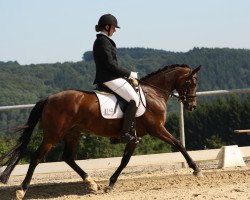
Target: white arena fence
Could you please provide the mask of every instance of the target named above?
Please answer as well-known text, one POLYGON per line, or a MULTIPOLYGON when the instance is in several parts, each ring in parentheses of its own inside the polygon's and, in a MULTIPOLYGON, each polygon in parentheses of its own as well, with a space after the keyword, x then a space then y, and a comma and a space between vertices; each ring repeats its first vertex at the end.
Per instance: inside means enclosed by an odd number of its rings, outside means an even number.
MULTIPOLYGON (((247 88, 243 89, 236 89, 224 90, 206 91, 198 92, 196 93, 198 97, 201 96, 216 96, 220 95, 220 96, 224 95, 239 94, 249 94, 250 92, 250 88, 247 88)), ((184 104, 180 103, 179 119, 180 133, 180 138, 181 142, 185 147, 185 139, 184 122, 184 116, 183 105, 184 104)))
MULTIPOLYGON (((131 160, 128 165, 128 167, 142 166, 159 165, 173 165, 178 163, 185 164, 185 159, 179 151, 174 153, 166 153, 146 155, 132 156, 131 160)), ((121 157, 116 157, 112 158, 91 159, 85 160, 78 160, 77 162, 83 169, 88 171, 95 170, 103 170, 115 168, 120 165, 121 157)), ((222 149, 201 150, 197 151, 188 151, 193 160, 197 162, 217 160, 224 162, 225 160, 225 154, 226 150, 222 151, 225 147, 220 148, 222 149)), ((72 171, 72 170, 66 163, 62 162, 53 162, 51 163, 41 163, 37 168, 35 172, 36 174, 43 173, 63 172, 72 171)), ((211 91, 197 92, 197 96, 213 96, 218 95, 239 94, 243 94, 250 93, 250 88, 245 89, 223 90, 211 91)), ((19 109, 32 108, 36 104, 30 104, 26 105, 4 106, 0 106, 0 112, 14 110, 19 109)), ((184 119, 183 114, 183 106, 180 102, 180 127, 181 141, 185 147, 184 119)), ((245 159, 250 157, 250 146, 242 147, 234 146, 233 151, 239 151, 240 157, 245 159)), ((23 165, 17 165, 12 174, 13 175, 25 175, 28 168, 28 164, 23 165)), ((238 152, 233 152, 231 151, 229 155, 235 154, 238 152)), ((234 157, 230 157, 229 160, 234 160, 234 157)), ((238 166, 236 162, 235 166, 238 166)), ((2 167, 1 170, 5 170, 2 167)), ((233 147, 231 146, 225 146, 228 147, 233 147)))
MULTIPOLYGON (((161 169, 168 166, 172 169, 177 168, 181 168, 185 162, 183 155, 179 152, 172 153, 164 153, 158 154, 142 155, 132 156, 130 161, 126 167, 142 167, 142 169, 147 168, 151 166, 159 166, 161 169)), ((119 165, 121 161, 121 157, 115 157, 111 158, 90 159, 86 160, 76 160, 77 164, 83 169, 88 172, 100 170, 116 169, 119 165)), ((222 154, 222 149, 212 149, 210 150, 188 151, 189 154, 193 159, 196 162, 218 161, 220 164, 220 161, 224 162, 226 153, 222 154)), ((35 170, 35 174, 55 173, 72 172, 73 170, 64 162, 53 162, 49 163, 40 163, 35 170)), ((25 175, 27 172, 29 164, 24 164, 22 165, 17 165, 12 173, 13 176, 25 175)), ((235 146, 226 146, 229 147, 235 147, 236 151, 239 149, 242 158, 246 159, 250 158, 250 146, 244 147, 240 147, 233 145, 235 146)), ((230 161, 239 159, 232 156, 231 155, 235 153, 230 151, 230 157, 226 159, 230 159, 230 161)), ((235 162, 234 161, 233 166, 242 166, 235 162)), ((224 168, 228 166, 224 166, 221 167, 218 163, 218 168, 224 168)), ((4 170, 4 168, 1 169, 4 170)))
MULTIPOLYGON (((246 94, 250 93, 250 88, 247 88, 243 89, 237 89, 223 90, 207 91, 197 92, 197 96, 216 96, 221 95, 240 94, 246 94)), ((180 134, 180 138, 181 142, 185 147, 185 140, 184 121, 184 116, 183 105, 181 102, 180 105, 179 118, 180 134)), ((0 106, 0 112, 13 110, 20 109, 30 108, 34 107, 35 104, 27 104, 25 105, 4 106, 0 106)))

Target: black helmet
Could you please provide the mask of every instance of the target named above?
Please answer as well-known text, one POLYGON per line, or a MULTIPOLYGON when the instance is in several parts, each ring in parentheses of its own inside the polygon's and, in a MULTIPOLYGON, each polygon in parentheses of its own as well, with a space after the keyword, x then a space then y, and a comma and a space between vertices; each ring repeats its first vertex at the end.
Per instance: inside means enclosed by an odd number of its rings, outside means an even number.
POLYGON ((109 14, 104 14, 106 15, 102 15, 99 20, 98 22, 98 26, 100 27, 104 27, 106 25, 113 25, 117 28, 121 28, 118 26, 118 22, 117 20, 113 15, 109 14))

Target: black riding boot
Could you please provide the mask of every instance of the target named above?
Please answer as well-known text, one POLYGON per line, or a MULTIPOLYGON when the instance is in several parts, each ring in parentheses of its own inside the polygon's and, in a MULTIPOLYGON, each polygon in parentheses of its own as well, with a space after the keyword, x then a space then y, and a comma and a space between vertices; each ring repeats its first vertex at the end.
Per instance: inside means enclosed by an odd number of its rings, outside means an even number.
POLYGON ((131 100, 128 105, 124 114, 123 120, 123 124, 122 129, 120 133, 121 137, 120 138, 120 142, 123 143, 128 143, 134 140, 136 140, 136 138, 130 134, 130 131, 133 124, 135 120, 135 116, 137 109, 136 104, 134 100, 131 100))

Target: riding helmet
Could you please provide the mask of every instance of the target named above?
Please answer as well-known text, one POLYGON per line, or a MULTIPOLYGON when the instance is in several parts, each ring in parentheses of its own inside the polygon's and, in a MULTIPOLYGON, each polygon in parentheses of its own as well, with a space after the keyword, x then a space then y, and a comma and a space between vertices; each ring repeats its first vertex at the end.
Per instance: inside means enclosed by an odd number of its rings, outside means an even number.
POLYGON ((106 25, 113 25, 117 28, 121 28, 118 26, 118 22, 117 20, 113 15, 109 14, 104 14, 106 15, 102 15, 99 20, 98 22, 98 26, 100 27, 104 27, 106 25))

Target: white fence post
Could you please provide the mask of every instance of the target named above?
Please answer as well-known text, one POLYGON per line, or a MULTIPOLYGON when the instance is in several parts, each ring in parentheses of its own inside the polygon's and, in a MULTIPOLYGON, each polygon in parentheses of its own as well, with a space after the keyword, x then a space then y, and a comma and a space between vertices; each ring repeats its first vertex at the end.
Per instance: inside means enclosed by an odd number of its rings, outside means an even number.
POLYGON ((180 135, 180 139, 181 143, 185 148, 185 137, 184 122, 183 104, 184 103, 180 102, 179 118, 179 123, 180 135))
MULTIPOLYGON (((196 92, 197 96, 214 96, 221 95, 238 94, 246 94, 250 93, 250 88, 245 88, 247 89, 236 89, 224 90, 208 91, 196 92)), ((180 139, 183 146, 185 147, 185 137, 184 122, 183 105, 184 104, 180 103, 179 124, 180 132, 180 139)))
MULTIPOLYGON (((184 103, 180 102, 179 118, 179 123, 180 135, 180 139, 181 143, 185 148, 185 137, 184 122, 184 115, 183 104, 184 103)), ((183 168, 187 168, 188 167, 187 162, 183 161, 185 162, 182 162, 182 166, 183 168)))

